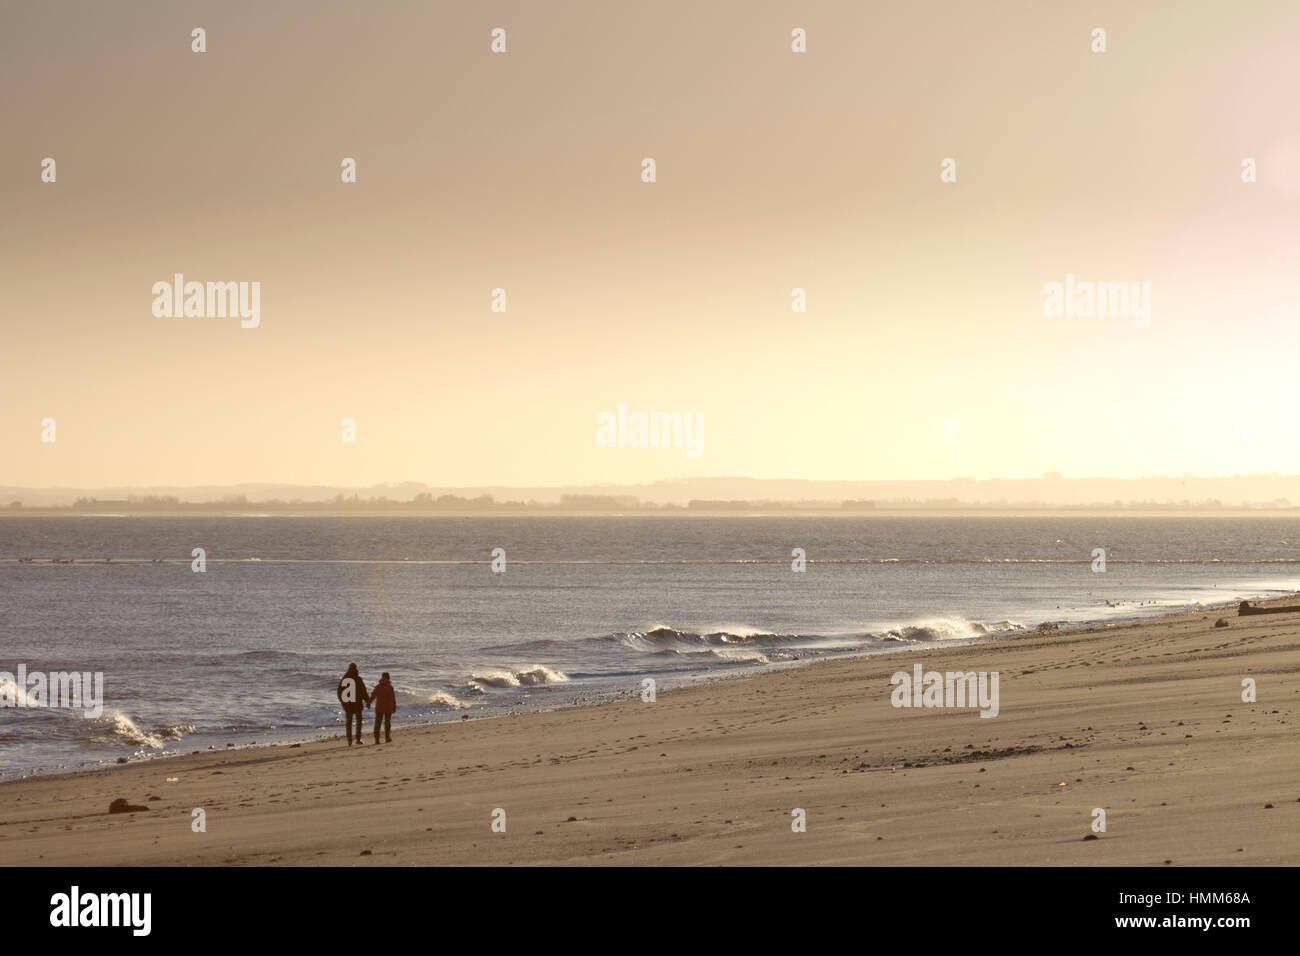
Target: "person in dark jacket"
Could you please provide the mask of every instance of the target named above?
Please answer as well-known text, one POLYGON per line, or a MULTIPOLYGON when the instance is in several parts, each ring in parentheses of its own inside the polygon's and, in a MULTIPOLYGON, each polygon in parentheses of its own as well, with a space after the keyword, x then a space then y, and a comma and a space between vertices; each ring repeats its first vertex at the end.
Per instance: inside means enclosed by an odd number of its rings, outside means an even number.
POLYGON ((364 683, 358 672, 358 665, 354 662, 349 665, 347 672, 338 684, 337 695, 344 711, 347 728, 347 740, 350 747, 353 742, 353 732, 352 728, 354 717, 356 725, 356 743, 361 744, 363 708, 369 706, 369 697, 364 683))
POLYGON ((381 722, 385 736, 385 742, 391 742, 391 717, 396 709, 395 691, 388 672, 383 672, 380 682, 376 685, 369 700, 374 706, 375 715, 374 728, 374 739, 377 745, 380 741, 381 722))

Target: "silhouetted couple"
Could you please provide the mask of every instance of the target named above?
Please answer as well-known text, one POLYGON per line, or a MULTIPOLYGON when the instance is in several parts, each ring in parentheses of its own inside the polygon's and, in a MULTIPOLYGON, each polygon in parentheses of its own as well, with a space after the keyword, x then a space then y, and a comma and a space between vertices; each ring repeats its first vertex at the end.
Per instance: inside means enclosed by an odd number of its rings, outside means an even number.
POLYGON ((345 675, 339 681, 337 695, 344 711, 347 728, 347 740, 350 747, 353 743, 353 718, 356 723, 356 744, 362 744, 362 728, 363 708, 374 705, 375 714, 374 729, 374 741, 378 745, 382 726, 385 742, 391 742, 391 717, 396 709, 395 692, 388 672, 383 673, 380 681, 369 695, 355 663, 351 663, 345 675))

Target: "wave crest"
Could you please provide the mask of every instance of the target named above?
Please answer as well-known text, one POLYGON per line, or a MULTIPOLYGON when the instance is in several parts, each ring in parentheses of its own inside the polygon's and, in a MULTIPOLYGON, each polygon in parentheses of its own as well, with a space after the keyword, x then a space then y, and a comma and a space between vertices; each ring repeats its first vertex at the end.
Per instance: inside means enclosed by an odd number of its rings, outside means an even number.
POLYGON ((540 665, 535 665, 515 672, 507 670, 494 670, 472 675, 470 679, 471 684, 476 684, 488 687, 505 688, 524 686, 534 686, 566 682, 570 679, 562 672, 540 665))
POLYGON ((120 738, 139 747, 158 750, 164 749, 165 743, 164 739, 160 734, 144 731, 128 716, 119 712, 114 712, 98 719, 98 723, 110 732, 109 740, 120 738))
POLYGON ((911 642, 916 641, 935 641, 968 639, 1018 629, 1022 626, 1007 620, 988 625, 962 618, 936 618, 924 620, 890 629, 875 635, 878 640, 911 642))
POLYGON ((449 707, 455 709, 463 709, 471 706, 469 703, 461 701, 451 694, 444 691, 437 691, 428 695, 427 703, 436 706, 449 707))

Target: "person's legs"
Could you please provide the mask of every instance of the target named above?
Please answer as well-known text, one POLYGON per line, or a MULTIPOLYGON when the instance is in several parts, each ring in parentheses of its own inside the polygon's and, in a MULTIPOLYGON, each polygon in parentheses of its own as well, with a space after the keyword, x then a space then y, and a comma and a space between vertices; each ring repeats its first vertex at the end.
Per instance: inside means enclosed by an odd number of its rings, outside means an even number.
POLYGON ((391 713, 384 714, 384 726, 385 742, 391 742, 391 713))
POLYGON ((378 744, 380 741, 380 733, 381 723, 384 715, 381 714, 376 710, 373 730, 375 743, 378 744))
POLYGON ((351 746, 353 741, 352 738, 352 732, 353 714, 351 710, 345 707, 344 709, 346 728, 346 737, 348 745, 351 746))

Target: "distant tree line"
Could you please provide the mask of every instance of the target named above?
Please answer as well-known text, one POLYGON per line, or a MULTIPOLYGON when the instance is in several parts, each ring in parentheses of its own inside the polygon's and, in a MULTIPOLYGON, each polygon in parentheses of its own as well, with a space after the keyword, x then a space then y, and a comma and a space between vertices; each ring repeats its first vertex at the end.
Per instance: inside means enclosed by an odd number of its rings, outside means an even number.
POLYGON ((8 511, 29 510, 134 513, 204 513, 252 510, 265 513, 283 512, 292 514, 358 512, 413 513, 571 512, 594 513, 711 513, 798 512, 983 511, 1030 510, 1077 512, 1118 511, 1219 511, 1292 510, 1288 498, 1240 505, 1226 505, 1219 499, 1114 501, 1083 504, 1062 504, 1045 501, 1016 502, 1008 501, 971 502, 953 498, 866 500, 786 500, 692 499, 685 505, 651 503, 627 495, 563 494, 558 502, 540 502, 534 499, 497 501, 491 493, 471 497, 423 492, 408 500, 340 493, 326 500, 278 499, 251 501, 244 495, 228 495, 216 501, 187 502, 173 495, 130 495, 123 499, 77 498, 71 506, 32 506, 15 499, 8 504, 8 511))

